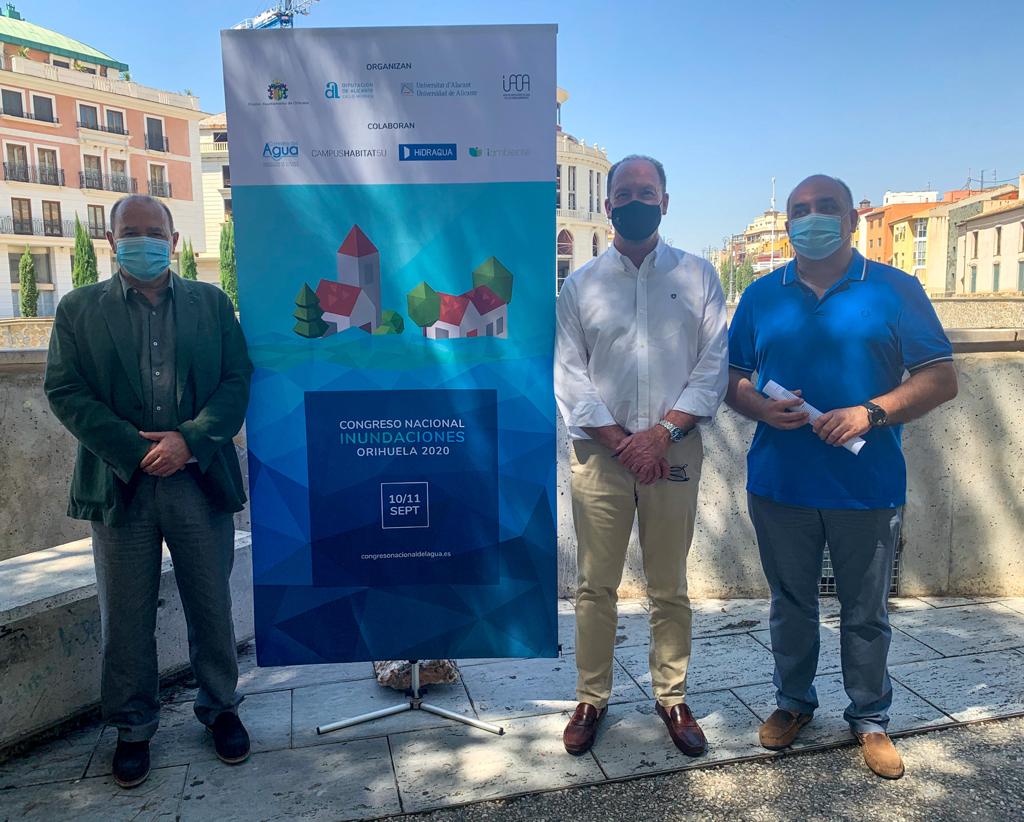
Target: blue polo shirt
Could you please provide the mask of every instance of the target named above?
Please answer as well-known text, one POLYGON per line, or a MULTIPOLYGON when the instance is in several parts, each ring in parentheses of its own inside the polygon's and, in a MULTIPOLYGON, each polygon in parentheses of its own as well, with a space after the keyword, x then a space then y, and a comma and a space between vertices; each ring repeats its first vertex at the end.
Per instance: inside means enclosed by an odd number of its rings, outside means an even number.
MULTIPOLYGON (((868 261, 855 250, 848 271, 820 299, 798 278, 795 261, 755 281, 744 291, 729 331, 730 367, 756 373, 759 390, 771 379, 790 390, 802 389, 804 399, 823 412, 859 404, 889 392, 901 383, 904 374, 953 358, 951 346, 918 279, 887 265, 868 261)), ((844 448, 827 445, 807 425, 795 430, 779 430, 760 422, 748 454, 748 491, 784 504, 817 508, 864 509, 899 507, 905 503, 906 469, 901 447, 901 425, 870 429, 864 436, 866 444, 857 456, 844 448)))

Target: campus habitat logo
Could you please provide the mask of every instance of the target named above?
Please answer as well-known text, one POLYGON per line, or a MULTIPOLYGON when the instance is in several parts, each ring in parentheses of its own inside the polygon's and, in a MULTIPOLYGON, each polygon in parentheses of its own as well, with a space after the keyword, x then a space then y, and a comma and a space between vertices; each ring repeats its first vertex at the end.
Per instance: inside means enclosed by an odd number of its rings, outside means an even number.
POLYGON ((529 99, 531 96, 531 82, 529 73, 516 73, 514 74, 503 74, 501 80, 504 99, 529 99))

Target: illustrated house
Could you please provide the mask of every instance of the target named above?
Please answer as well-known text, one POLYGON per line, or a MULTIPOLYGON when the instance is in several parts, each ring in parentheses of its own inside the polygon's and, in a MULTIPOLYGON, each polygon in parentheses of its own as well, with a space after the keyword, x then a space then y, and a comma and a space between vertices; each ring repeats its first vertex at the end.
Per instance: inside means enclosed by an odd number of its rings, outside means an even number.
POLYGON ((381 274, 380 255, 378 250, 358 225, 354 225, 337 252, 337 261, 338 281, 343 284, 364 290, 375 309, 373 329, 381 324, 381 274))
POLYGON ((431 339, 448 339, 493 336, 507 338, 507 305, 488 286, 480 286, 460 295, 452 295, 439 292, 440 304, 439 319, 432 325, 424 328, 424 336, 431 339))
POLYGON ((366 290, 343 283, 321 280, 316 291, 323 314, 322 318, 329 326, 327 335, 353 328, 359 328, 371 334, 379 320, 380 312, 371 300, 366 290))
POLYGON ((380 255, 378 250, 358 225, 354 225, 337 251, 337 281, 322 279, 317 287, 316 292, 323 314, 323 319, 329 326, 327 335, 353 328, 360 328, 370 334, 381 325, 382 314, 381 299, 381 274, 380 255))

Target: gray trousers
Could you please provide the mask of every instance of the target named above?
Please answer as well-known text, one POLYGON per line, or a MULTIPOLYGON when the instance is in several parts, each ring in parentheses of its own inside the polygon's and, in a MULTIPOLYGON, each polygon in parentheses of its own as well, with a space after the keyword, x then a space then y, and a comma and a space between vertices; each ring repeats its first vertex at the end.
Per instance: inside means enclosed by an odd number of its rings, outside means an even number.
POLYGON ((892 687, 886 666, 891 634, 886 605, 901 522, 900 509, 818 509, 784 505, 753 494, 748 495, 749 512, 758 540, 762 565, 771 590, 770 634, 775 664, 774 682, 778 707, 809 715, 819 706, 814 685, 820 642, 818 591, 824 548, 828 544, 841 608, 840 623, 841 663, 845 690, 851 701, 843 716, 855 731, 862 733, 884 731, 889 723, 888 710, 892 701, 892 687))
POLYGON ((199 686, 194 712, 200 721, 210 726, 221 712, 235 711, 241 699, 236 692, 238 671, 229 582, 234 554, 234 527, 231 515, 214 508, 198 485, 191 466, 168 478, 143 477, 130 507, 128 524, 114 527, 91 523, 102 629, 101 707, 105 721, 118 728, 121 741, 148 741, 156 733, 159 717, 158 687, 159 683, 155 630, 161 570, 162 540, 167 542, 186 619, 191 667, 199 686))

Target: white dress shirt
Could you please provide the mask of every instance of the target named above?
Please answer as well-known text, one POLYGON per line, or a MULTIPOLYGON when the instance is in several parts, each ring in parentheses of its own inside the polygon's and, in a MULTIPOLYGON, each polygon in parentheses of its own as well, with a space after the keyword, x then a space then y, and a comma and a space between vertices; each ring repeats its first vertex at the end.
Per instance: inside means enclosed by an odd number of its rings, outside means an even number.
POLYGON ((662 239, 638 268, 613 246, 573 273, 564 283, 556 307, 557 328, 554 377, 557 404, 573 439, 588 438, 581 429, 618 424, 630 434, 649 429, 673 409, 706 420, 712 418, 725 395, 728 382, 728 352, 725 302, 717 274, 710 262, 669 246, 662 239))

